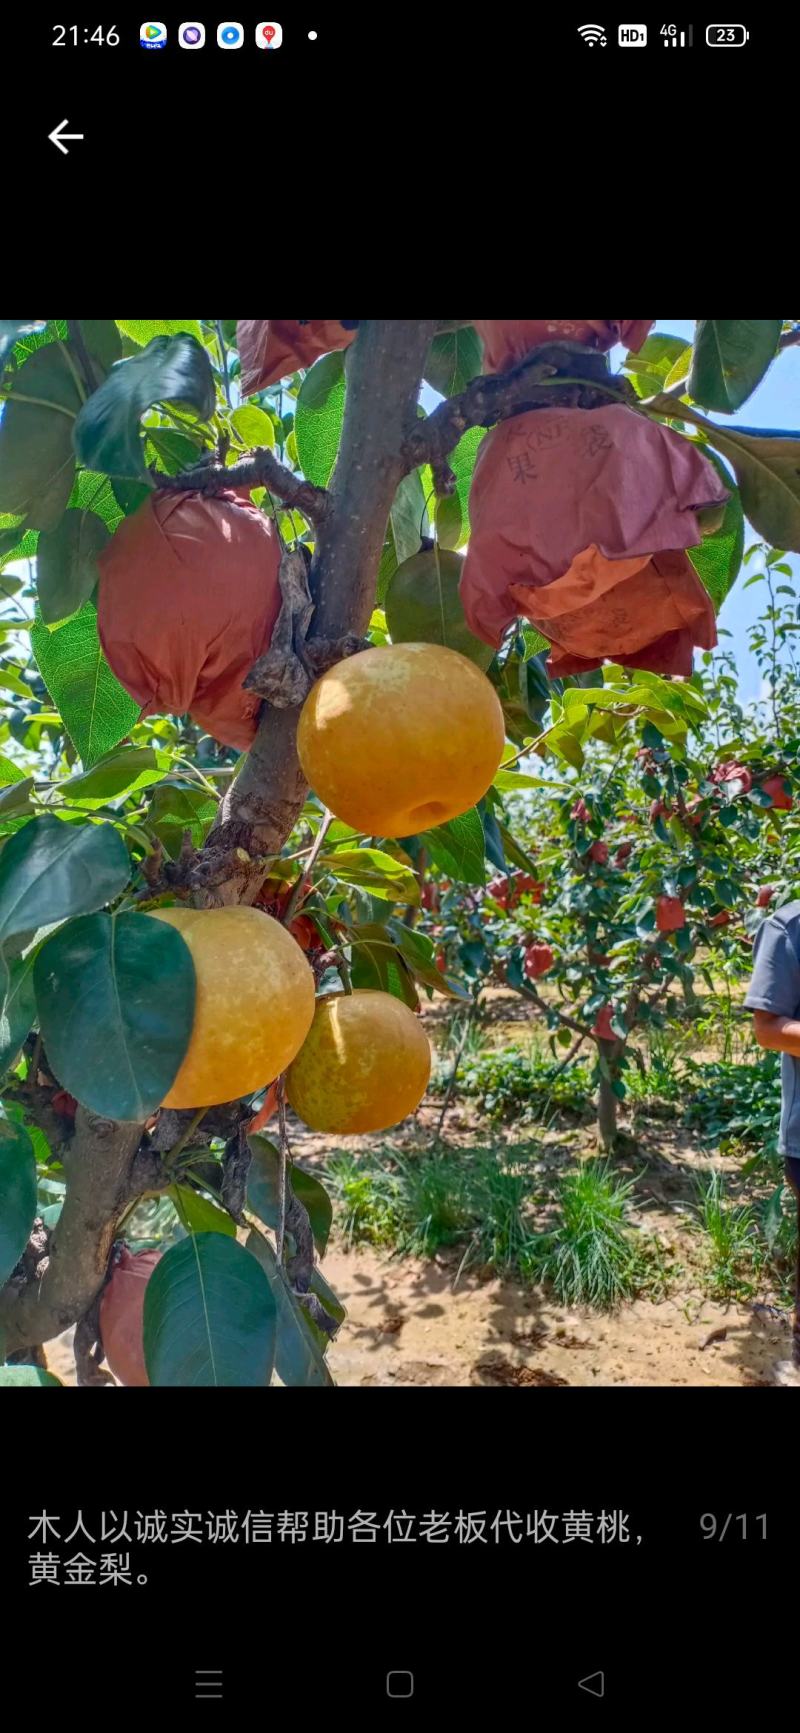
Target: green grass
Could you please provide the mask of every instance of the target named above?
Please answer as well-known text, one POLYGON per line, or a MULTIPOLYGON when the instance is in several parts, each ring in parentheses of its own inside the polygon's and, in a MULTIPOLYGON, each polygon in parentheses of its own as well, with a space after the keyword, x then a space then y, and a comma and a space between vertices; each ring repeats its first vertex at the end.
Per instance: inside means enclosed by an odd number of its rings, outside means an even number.
POLYGON ((457 1274, 470 1267, 488 1268, 500 1276, 533 1284, 548 1284, 561 1303, 605 1309, 644 1291, 657 1298, 668 1291, 674 1272, 655 1241, 631 1228, 625 1219, 631 1184, 621 1184, 604 1163, 586 1163, 561 1176, 547 1188, 524 1146, 507 1148, 475 1147, 415 1156, 390 1147, 355 1157, 345 1152, 328 1159, 326 1182, 338 1205, 340 1225, 349 1244, 365 1243, 390 1249, 398 1255, 430 1256, 445 1245, 463 1247, 457 1274), (537 1225, 545 1208, 553 1214, 553 1226, 545 1232, 537 1225))
POLYGON ((643 1274, 632 1231, 626 1224, 626 1213, 633 1182, 621 1183, 603 1162, 588 1162, 564 1177, 560 1186, 557 1223, 551 1231, 539 1237, 532 1253, 531 1274, 548 1283, 562 1304, 608 1310, 641 1290, 643 1274))
MULTIPOLYGON (((590 1068, 576 1061, 562 1071, 558 1062, 515 1046, 502 1049, 465 1052, 458 1067, 457 1094, 473 1099, 480 1112, 495 1123, 513 1120, 521 1125, 550 1122, 558 1112, 580 1118, 589 1108, 591 1095, 590 1068)), ((433 1076, 432 1093, 442 1092, 449 1080, 452 1061, 433 1076)))

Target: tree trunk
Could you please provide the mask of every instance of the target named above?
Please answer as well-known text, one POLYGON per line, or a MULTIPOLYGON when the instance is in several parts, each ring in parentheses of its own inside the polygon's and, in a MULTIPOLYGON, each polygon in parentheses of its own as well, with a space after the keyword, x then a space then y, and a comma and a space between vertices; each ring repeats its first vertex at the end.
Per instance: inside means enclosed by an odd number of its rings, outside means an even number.
MULTIPOLYGON (((597 1114, 600 1137, 604 1150, 608 1153, 613 1153, 618 1133, 618 1099, 613 1090, 610 1077, 601 1071, 598 1084, 597 1105, 597 1114)), ((615 1070, 615 1062, 620 1046, 619 1042, 599 1041, 599 1053, 611 1072, 615 1070)))

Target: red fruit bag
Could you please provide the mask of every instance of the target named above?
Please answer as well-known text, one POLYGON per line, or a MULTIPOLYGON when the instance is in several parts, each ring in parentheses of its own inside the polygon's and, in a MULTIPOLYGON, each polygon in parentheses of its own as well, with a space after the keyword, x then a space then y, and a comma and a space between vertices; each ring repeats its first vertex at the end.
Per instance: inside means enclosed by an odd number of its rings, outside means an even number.
POLYGON ((210 499, 198 493, 155 492, 136 512, 122 523, 99 558, 98 626, 102 647, 116 677, 147 714, 165 712, 177 715, 188 713, 218 741, 246 751, 254 739, 261 702, 256 694, 242 690, 242 680, 268 647, 281 604, 279 581, 280 547, 272 524, 252 503, 230 492, 210 499))
POLYGON ((237 343, 241 364, 241 389, 244 397, 257 392, 298 370, 310 367, 314 361, 324 354, 347 347, 356 335, 356 329, 347 329, 340 320, 315 320, 301 321, 279 320, 237 321, 237 343))
POLYGON ((102 1295, 100 1306, 100 1331, 107 1363, 115 1378, 124 1385, 137 1387, 150 1386, 144 1356, 143 1331, 143 1314, 146 1285, 162 1254, 156 1249, 133 1253, 125 1248, 102 1295))
POLYGON ((484 344, 484 372, 504 371, 525 358, 534 347, 558 341, 579 342, 592 349, 604 351, 622 342, 633 352, 640 350, 655 320, 475 320, 474 324, 484 344))
POLYGON ((480 444, 470 495, 471 535, 459 589, 470 630, 495 647, 517 614, 522 614, 553 644, 547 670, 554 676, 590 670, 608 658, 660 673, 691 674, 693 645, 712 648, 717 641, 713 607, 684 550, 701 542, 696 511, 729 497, 715 469, 692 443, 621 405, 594 410, 562 409, 532 411, 497 425, 480 444))

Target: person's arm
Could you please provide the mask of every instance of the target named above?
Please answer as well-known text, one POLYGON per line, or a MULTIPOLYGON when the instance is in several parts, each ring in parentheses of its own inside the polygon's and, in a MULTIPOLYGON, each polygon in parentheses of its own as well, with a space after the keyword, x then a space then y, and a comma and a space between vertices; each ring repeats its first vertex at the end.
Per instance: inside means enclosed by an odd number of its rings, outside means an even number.
POLYGON ((754 949, 752 976, 745 1000, 745 1007, 754 1013, 754 1036, 762 1048, 784 1052, 800 1060, 800 958, 795 947, 794 928, 796 923, 792 923, 792 938, 787 929, 786 920, 768 916, 757 931, 754 949))
POLYGON ((758 1045, 765 1049, 785 1052, 796 1058, 800 1058, 800 1021, 757 1009, 754 1013, 754 1032, 758 1045))

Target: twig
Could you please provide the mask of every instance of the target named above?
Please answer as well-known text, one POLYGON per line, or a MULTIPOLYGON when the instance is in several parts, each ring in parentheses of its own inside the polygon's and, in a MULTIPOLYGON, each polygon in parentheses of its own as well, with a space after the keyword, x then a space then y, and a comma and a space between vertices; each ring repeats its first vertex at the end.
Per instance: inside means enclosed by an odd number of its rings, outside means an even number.
POLYGON ((279 1266, 283 1264, 284 1245, 285 1239, 287 1199, 286 1193, 287 1183, 288 1136, 286 1126, 285 1080, 283 1074, 277 1081, 276 1089, 279 1125, 279 1216, 276 1237, 276 1247, 279 1266))
POLYGON ((90 395, 96 390, 99 382, 94 364, 85 343, 79 320, 67 320, 67 326, 70 342, 74 348, 80 360, 86 386, 90 395))
POLYGON ((186 1146, 198 1127, 207 1110, 202 1106, 194 1115, 175 1144, 163 1157, 163 1165, 167 1168, 174 1168, 177 1158, 186 1146))
POLYGON ((219 347, 222 367, 223 386, 226 402, 229 409, 232 404, 227 356, 227 348, 223 333, 221 320, 216 320, 215 324, 217 339, 219 347))
POLYGON ((478 994, 473 999, 468 1013, 464 1020, 464 1025, 452 1068, 434 1137, 434 1143, 441 1141, 442 1128, 456 1082, 460 1062, 478 1005, 478 994))
POLYGON ((267 487, 286 505, 301 512, 310 522, 318 526, 327 518, 329 511, 329 496, 326 490, 314 486, 285 467, 269 448, 259 448, 253 455, 226 468, 215 462, 202 462, 184 473, 168 476, 159 472, 153 478, 160 491, 181 492, 189 491, 211 496, 233 489, 252 488, 261 485, 267 487))
POLYGON ((333 813, 326 807, 321 823, 304 869, 301 873, 293 889, 283 917, 283 924, 289 925, 303 896, 307 883, 310 883, 311 875, 322 848, 327 833, 333 821, 333 813))

